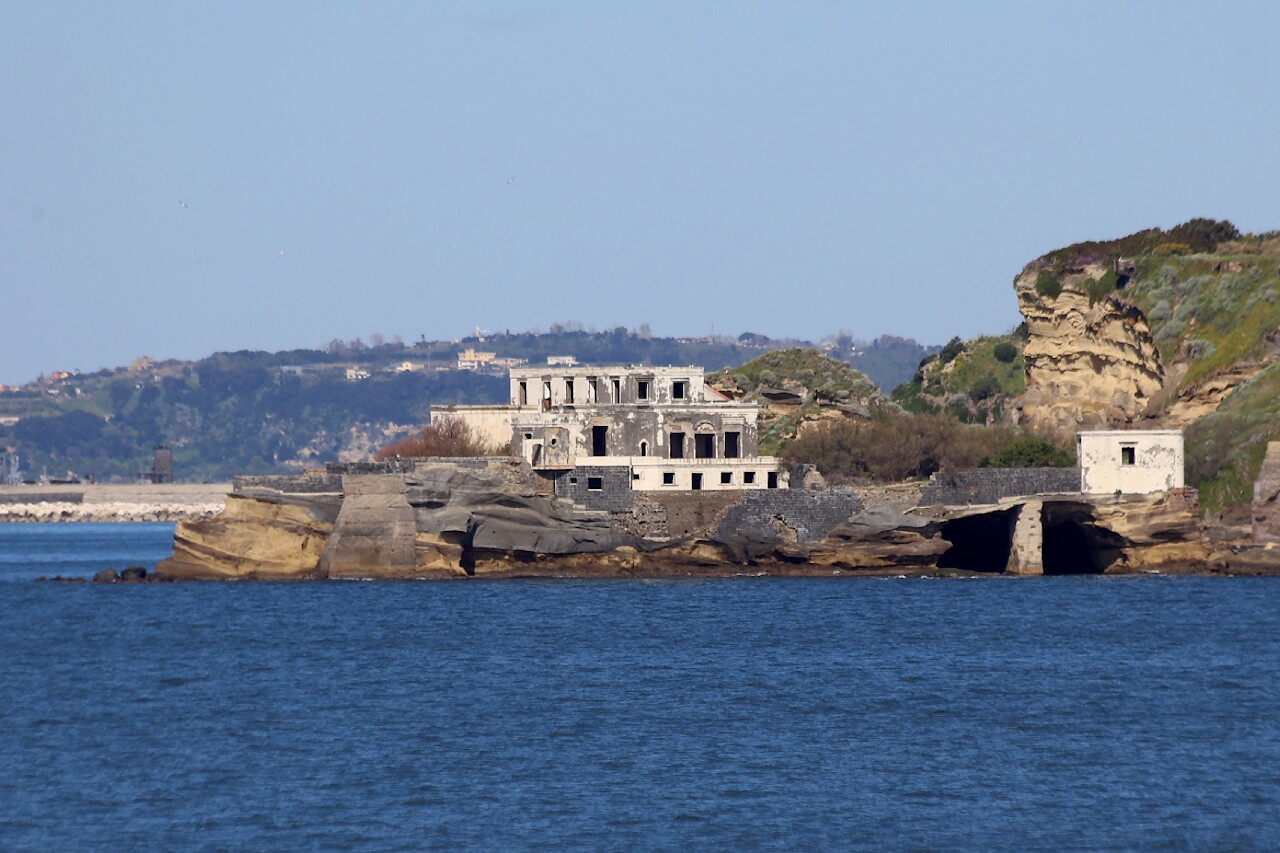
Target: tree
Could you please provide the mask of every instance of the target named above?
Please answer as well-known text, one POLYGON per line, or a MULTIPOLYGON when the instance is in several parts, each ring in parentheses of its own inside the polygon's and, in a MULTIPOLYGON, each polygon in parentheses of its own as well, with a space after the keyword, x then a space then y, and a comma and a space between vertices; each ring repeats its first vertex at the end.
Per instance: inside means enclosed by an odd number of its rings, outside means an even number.
POLYGON ((498 455, 493 448, 487 447, 473 433, 465 422, 454 417, 426 424, 418 434, 395 442, 380 449, 375 456, 379 462, 390 458, 411 457, 472 457, 498 455))

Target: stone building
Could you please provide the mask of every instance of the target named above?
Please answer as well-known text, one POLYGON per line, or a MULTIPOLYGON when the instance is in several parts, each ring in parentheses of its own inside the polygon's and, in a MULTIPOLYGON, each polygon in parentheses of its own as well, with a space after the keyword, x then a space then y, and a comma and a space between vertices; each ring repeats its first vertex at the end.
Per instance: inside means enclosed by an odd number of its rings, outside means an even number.
POLYGON ((637 491, 753 490, 786 487, 788 479, 775 458, 758 456, 757 405, 732 401, 705 383, 701 367, 681 367, 548 365, 510 370, 510 403, 502 406, 432 406, 432 420, 463 419, 480 439, 497 446, 509 447, 543 477, 556 482, 556 492, 590 505, 604 503, 605 492, 617 496, 637 491))
POLYGON ((1184 488, 1184 446, 1182 430, 1110 430, 1106 431, 1083 431, 1077 434, 1077 457, 1080 467, 1080 491, 1085 494, 1151 494, 1184 488))

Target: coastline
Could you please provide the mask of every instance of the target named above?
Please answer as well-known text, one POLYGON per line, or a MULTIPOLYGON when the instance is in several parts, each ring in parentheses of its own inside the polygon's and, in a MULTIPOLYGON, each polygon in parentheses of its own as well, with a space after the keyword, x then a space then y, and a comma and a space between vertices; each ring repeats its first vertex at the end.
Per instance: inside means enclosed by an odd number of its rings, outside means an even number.
POLYGON ((46 486, 0 485, 0 523, 117 522, 175 522, 211 518, 224 510, 231 484, 72 484, 46 486))

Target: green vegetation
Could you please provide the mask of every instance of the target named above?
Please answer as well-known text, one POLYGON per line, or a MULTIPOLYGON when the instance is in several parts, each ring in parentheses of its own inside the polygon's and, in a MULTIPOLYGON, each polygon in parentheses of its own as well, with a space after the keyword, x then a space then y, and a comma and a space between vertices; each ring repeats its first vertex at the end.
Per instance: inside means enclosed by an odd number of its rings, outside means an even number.
POLYGON ((966 425, 948 414, 909 414, 886 406, 878 408, 870 420, 842 420, 825 422, 806 429, 779 454, 790 463, 814 464, 831 485, 844 485, 866 480, 889 482, 926 477, 940 470, 954 470, 984 466, 1009 468, 1011 464, 1037 466, 1069 466, 1075 464, 1072 455, 1009 427, 981 427, 966 425))
POLYGON ((998 337, 981 337, 968 342, 953 339, 938 356, 924 359, 912 380, 894 390, 891 399, 906 411, 913 413, 949 413, 962 423, 995 424, 1003 421, 1005 401, 1022 393, 1025 388, 1024 362, 1021 353, 1026 341, 1016 333, 998 337), (944 362, 943 355, 951 355, 944 362))
POLYGON ((815 400, 828 402, 867 401, 883 397, 876 385, 862 373, 818 350, 801 348, 772 351, 742 365, 713 374, 708 377, 708 382, 718 387, 735 387, 745 399, 759 400, 759 389, 763 387, 780 388, 802 392, 815 400))
POLYGON ((759 445, 763 454, 775 454, 796 436, 803 424, 821 416, 824 409, 844 404, 870 406, 884 402, 885 396, 871 380, 848 365, 814 349, 794 348, 770 352, 742 365, 709 376, 707 382, 738 399, 765 405, 759 421, 759 445), (771 402, 764 392, 788 392, 794 399, 783 403, 771 402))
POLYGON ((1036 292, 1041 296, 1048 299, 1055 299, 1062 293, 1062 285, 1057 274, 1047 269, 1040 271, 1037 275, 1035 286, 1036 292))
POLYGON ((1247 505, 1252 499, 1252 484, 1256 480, 1268 441, 1280 440, 1280 362, 1264 370, 1229 396, 1216 411, 1189 427, 1185 432, 1187 482, 1199 489, 1201 503, 1206 512, 1216 513, 1233 506, 1247 505))
POLYGON ((983 461, 981 467, 1004 468, 1043 467, 1071 467, 1077 463, 1074 455, 1052 443, 1035 436, 1024 435, 1013 438, 1000 450, 983 461))

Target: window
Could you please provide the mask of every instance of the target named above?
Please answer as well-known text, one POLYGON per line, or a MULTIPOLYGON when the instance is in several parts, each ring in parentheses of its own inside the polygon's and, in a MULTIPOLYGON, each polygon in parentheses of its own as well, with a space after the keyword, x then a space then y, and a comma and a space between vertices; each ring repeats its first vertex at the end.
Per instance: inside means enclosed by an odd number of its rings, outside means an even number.
POLYGON ((687 399, 688 386, 688 382, 683 380, 678 380, 673 382, 672 387, 672 399, 677 400, 682 400, 687 399))
POLYGON ((574 381, 573 377, 565 377, 565 404, 574 404, 574 381))
POLYGON ((603 477, 587 477, 587 487, 589 491, 602 491, 603 487, 603 477))
POLYGON ((721 484, 732 484, 732 472, 725 471, 727 472, 721 472, 720 479, 721 484))
POLYGON ((592 456, 604 456, 608 455, 607 446, 608 444, 607 439, 608 427, 603 425, 592 426, 592 456))
POLYGON ((621 383, 620 379, 615 378, 611 380, 612 392, 612 403, 621 403, 621 383))
POLYGON ((696 458, 715 458, 715 442, 716 436, 711 433, 700 433, 695 435, 695 454, 696 458))
POLYGON ((589 377, 587 380, 587 403, 597 403, 599 400, 599 381, 597 377, 589 377))
POLYGON ((523 406, 528 405, 528 387, 527 382, 522 380, 518 385, 518 405, 523 406))
POLYGON ((735 431, 726 431, 724 435, 724 458, 738 458, 740 455, 740 433, 735 431))
POLYGON ((700 473, 694 473, 690 476, 692 480, 691 485, 691 490, 702 490, 702 479, 703 475, 700 473))
POLYGON ((685 457, 685 434, 682 432, 672 432, 670 436, 670 458, 675 459, 681 459, 685 457))
POLYGON ((778 488, 778 474, 775 472, 769 472, 767 476, 767 488, 772 489, 778 488))
POLYGON ((647 380, 637 380, 637 399, 643 401, 649 399, 650 382, 647 380))
POLYGON ((1136 464, 1136 447, 1131 445, 1121 447, 1121 466, 1132 466, 1136 464))
POLYGON ((648 457, 648 441, 641 441, 639 445, 639 455, 642 457, 648 457))
POLYGON ((674 485, 675 481, 675 472, 663 472, 662 477, 662 481, 663 485, 674 485))
POLYGON ((756 472, 752 471, 743 472, 743 483, 749 485, 755 483, 756 479, 756 472))

